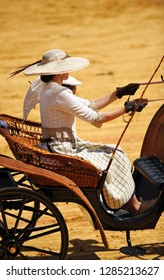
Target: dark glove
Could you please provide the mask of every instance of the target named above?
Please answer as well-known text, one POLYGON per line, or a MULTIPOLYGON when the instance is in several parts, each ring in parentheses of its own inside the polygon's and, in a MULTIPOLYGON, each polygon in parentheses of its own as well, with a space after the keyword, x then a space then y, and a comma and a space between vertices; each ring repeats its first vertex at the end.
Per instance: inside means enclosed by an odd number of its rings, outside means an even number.
POLYGON ((139 84, 137 83, 131 83, 123 87, 117 87, 116 90, 116 95, 119 99, 126 95, 134 95, 138 88, 139 88, 139 84))
POLYGON ((135 100, 125 102, 124 104, 125 108, 125 112, 127 113, 129 112, 133 112, 136 108, 137 106, 137 110, 135 111, 140 112, 141 112, 146 105, 148 104, 148 100, 146 99, 141 99, 139 105, 138 103, 139 99, 135 99, 135 100))

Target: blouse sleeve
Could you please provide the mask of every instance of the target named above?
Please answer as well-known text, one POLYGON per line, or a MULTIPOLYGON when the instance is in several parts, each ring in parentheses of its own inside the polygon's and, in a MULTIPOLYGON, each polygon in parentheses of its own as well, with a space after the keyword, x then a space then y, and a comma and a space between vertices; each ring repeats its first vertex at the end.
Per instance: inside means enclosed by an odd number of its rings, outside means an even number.
POLYGON ((69 113, 70 114, 74 115, 79 118, 92 124, 97 127, 101 127, 102 124, 101 119, 102 121, 101 114, 103 113, 99 113, 95 111, 91 108, 89 107, 90 101, 80 98, 75 95, 73 95, 71 91, 68 89, 69 90, 64 90, 60 92, 57 96, 55 101, 56 101, 61 111, 64 111, 69 113))
POLYGON ((87 106, 91 108, 95 111, 98 111, 98 108, 95 101, 90 101, 86 99, 79 97, 76 98, 80 99, 78 100, 87 106))

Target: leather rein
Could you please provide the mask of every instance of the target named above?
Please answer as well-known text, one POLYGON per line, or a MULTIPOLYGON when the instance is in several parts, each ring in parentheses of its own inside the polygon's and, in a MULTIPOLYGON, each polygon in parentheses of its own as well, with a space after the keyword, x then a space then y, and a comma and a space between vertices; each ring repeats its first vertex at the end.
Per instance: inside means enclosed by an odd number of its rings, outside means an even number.
MULTIPOLYGON (((151 83, 152 80, 159 69, 164 59, 164 57, 163 55, 158 65, 154 71, 151 77, 147 83, 141 83, 141 85, 145 85, 145 87, 142 92, 140 97, 137 103, 137 105, 134 111, 131 113, 130 118, 125 127, 114 149, 108 164, 106 169, 103 171, 101 179, 101 187, 103 186, 109 169, 111 165, 113 160, 118 147, 119 146, 122 139, 132 120, 136 112, 143 97, 148 87, 151 83)), ((151 100, 147 102, 159 101, 157 100, 151 100)), ((163 81, 159 83, 161 83, 164 81, 162 80, 163 81)))

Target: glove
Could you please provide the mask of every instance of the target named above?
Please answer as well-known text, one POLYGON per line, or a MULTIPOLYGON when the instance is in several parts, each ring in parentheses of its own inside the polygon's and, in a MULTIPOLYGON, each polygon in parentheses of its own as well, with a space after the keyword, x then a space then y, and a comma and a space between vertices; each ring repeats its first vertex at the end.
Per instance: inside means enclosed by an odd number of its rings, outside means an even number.
POLYGON ((138 88, 139 88, 139 84, 137 83, 131 83, 123 87, 117 87, 116 90, 116 95, 119 99, 126 95, 134 95, 138 88))
POLYGON ((148 100, 146 99, 141 99, 140 103, 138 104, 139 99, 135 99, 135 100, 125 102, 124 104, 125 108, 125 112, 127 113, 129 112, 133 112, 136 108, 137 106, 137 110, 135 111, 140 112, 141 112, 146 105, 148 104, 148 100))

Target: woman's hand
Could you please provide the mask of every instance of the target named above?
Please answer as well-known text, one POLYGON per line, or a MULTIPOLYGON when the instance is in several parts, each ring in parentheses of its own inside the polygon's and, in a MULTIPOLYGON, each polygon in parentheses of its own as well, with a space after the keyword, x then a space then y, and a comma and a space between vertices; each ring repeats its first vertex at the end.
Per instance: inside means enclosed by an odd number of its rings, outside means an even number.
POLYGON ((139 88, 139 84, 137 83, 131 83, 123 87, 117 87, 116 90, 116 95, 120 100, 123 96, 128 95, 134 95, 138 88, 139 88))
POLYGON ((139 99, 135 99, 135 100, 125 102, 124 104, 125 108, 125 112, 127 113, 129 112, 133 112, 136 108, 138 109, 135 111, 140 112, 145 108, 143 107, 147 106, 148 102, 148 100, 146 99, 141 99, 140 102, 139 101, 139 99), (139 104, 137 103, 139 102, 139 104))

